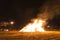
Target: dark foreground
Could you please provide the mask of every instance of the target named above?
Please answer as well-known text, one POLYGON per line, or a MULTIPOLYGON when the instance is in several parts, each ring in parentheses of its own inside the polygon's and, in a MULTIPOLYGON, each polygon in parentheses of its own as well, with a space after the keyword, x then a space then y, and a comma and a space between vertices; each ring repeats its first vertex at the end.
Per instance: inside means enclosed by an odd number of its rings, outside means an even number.
POLYGON ((56 31, 52 31, 44 32, 36 32, 30 33, 32 32, 29 33, 25 32, 27 33, 23 32, 25 33, 22 32, 12 31, 10 32, 0 32, 0 40, 60 40, 60 32, 56 31))

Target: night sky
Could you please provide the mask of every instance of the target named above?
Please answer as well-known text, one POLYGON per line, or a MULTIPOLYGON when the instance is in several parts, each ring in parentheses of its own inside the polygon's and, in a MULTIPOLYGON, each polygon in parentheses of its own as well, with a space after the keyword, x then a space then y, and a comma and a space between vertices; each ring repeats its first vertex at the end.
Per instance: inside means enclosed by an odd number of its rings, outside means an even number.
POLYGON ((27 0, 29 1, 25 0, 0 0, 0 5, 1 3, 0 8, 0 21, 4 21, 15 20, 16 22, 19 26, 26 23, 27 22, 31 20, 31 18, 35 18, 36 17, 38 12, 39 12, 38 8, 46 1, 42 0, 35 0, 37 1, 33 0, 27 0))
MULTIPOLYGON (((4 21, 15 20, 16 24, 18 28, 22 26, 23 25, 24 25, 29 22, 32 18, 36 18, 36 17, 40 10, 39 11, 39 7, 41 9, 40 7, 47 1, 45 0, 0 0, 0 21, 4 21)), ((56 22, 53 22, 54 21, 54 19, 49 21, 52 21, 52 23, 50 24, 54 23, 53 24, 54 25, 56 24, 54 24, 56 22)), ((60 19, 59 19, 60 17, 59 18, 56 20, 55 21, 57 21, 57 20, 60 20, 60 19)), ((57 28, 58 28, 58 27, 57 26, 57 28)), ((59 28, 60 28, 60 27, 59 26, 59 28)), ((60 21, 59 21, 59 22, 60 22, 60 21)))

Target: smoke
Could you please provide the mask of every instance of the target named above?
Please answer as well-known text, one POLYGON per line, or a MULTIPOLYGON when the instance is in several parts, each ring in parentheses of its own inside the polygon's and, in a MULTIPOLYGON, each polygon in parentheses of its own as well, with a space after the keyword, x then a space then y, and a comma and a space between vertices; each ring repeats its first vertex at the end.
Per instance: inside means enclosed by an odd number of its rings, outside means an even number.
POLYGON ((41 7, 42 9, 39 13, 37 17, 40 18, 48 20, 46 19, 52 19, 54 16, 59 15, 60 15, 60 1, 58 0, 47 0, 43 6, 41 7))

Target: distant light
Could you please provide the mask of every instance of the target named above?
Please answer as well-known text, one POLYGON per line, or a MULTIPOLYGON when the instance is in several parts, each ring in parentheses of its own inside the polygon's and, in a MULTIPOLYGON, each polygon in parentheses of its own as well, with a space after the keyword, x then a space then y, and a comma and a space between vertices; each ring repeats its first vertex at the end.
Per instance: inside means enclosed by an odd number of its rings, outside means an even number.
POLYGON ((4 31, 10 31, 8 29, 4 29, 4 31))
POLYGON ((51 26, 46 26, 49 28, 51 26))
POLYGON ((10 24, 14 24, 13 20, 12 22, 11 20, 10 24))

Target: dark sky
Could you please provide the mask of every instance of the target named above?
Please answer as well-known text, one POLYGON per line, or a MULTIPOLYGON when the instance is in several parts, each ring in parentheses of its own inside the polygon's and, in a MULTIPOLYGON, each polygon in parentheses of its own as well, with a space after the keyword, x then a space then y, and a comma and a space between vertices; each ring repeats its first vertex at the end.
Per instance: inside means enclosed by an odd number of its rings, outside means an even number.
POLYGON ((0 21, 4 21, 15 20, 17 24, 18 23, 20 25, 24 24, 30 20, 31 18, 35 18, 36 17, 38 12, 40 11, 37 9, 43 5, 45 1, 43 0, 0 0, 0 21))

